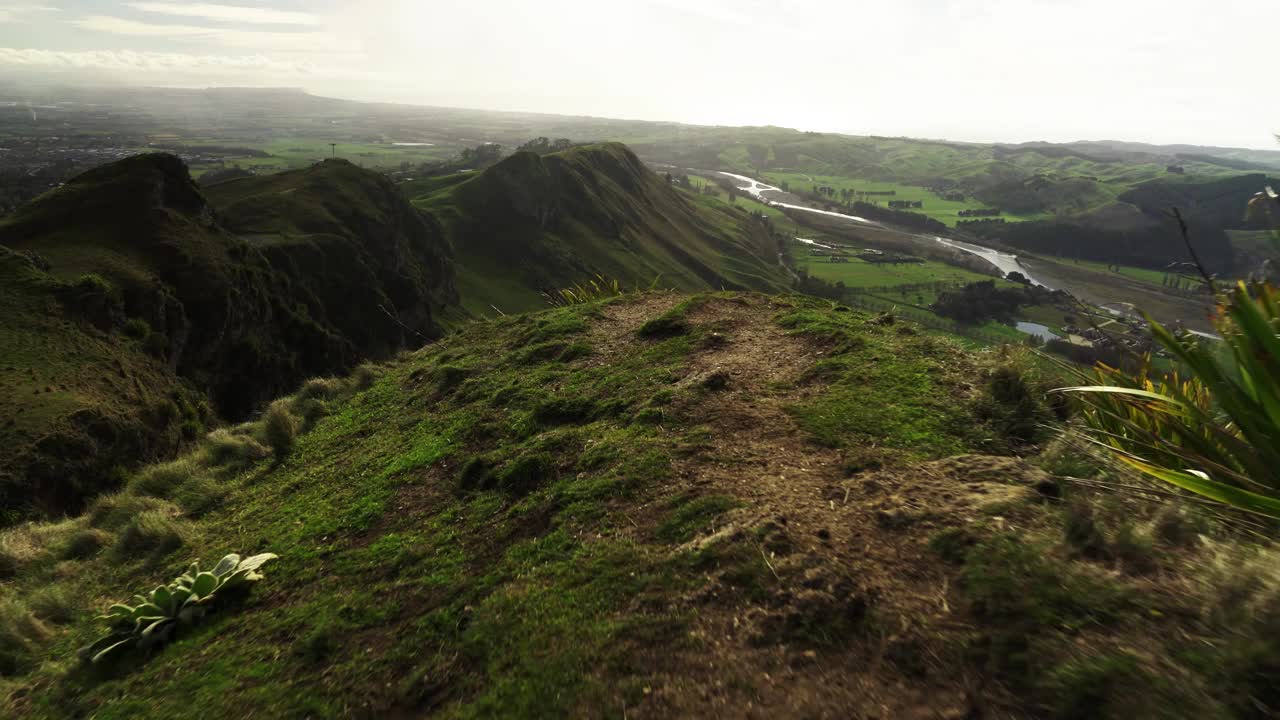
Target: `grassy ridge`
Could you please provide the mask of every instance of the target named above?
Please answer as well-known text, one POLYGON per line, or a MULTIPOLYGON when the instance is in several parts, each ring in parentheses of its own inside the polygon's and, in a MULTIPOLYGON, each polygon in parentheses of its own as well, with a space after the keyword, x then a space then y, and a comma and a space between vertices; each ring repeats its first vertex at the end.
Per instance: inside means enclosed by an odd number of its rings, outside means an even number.
MULTIPOLYGON (((1013 359, 965 353, 957 345, 810 298, 722 294, 690 298, 646 295, 478 323, 436 345, 348 379, 317 379, 277 405, 305 428, 278 459, 265 458, 266 427, 252 424, 212 437, 173 474, 150 468, 81 518, 0 532, 9 582, 0 585, 0 711, 21 716, 123 718, 200 708, 256 716, 434 715, 444 717, 692 715, 711 706, 787 708, 796 696, 789 682, 778 695, 766 675, 784 665, 820 675, 804 696, 831 710, 916 702, 911 694, 845 695, 839 676, 871 672, 889 688, 924 683, 942 704, 963 703, 969 682, 1017 713, 1058 717, 1231 717, 1275 698, 1265 675, 1277 652, 1265 631, 1277 588, 1262 571, 1271 555, 1248 550, 1195 513, 1097 501, 1012 458, 969 456, 918 464, 948 454, 1024 442, 1048 410, 1033 399, 1040 381, 1013 359), (281 554, 249 598, 227 607, 155 654, 95 672, 78 666, 73 653, 99 630, 91 615, 111 600, 152 586, 195 557, 206 560, 230 550, 281 554), (785 507, 766 505, 771 477, 734 464, 715 441, 723 420, 785 402, 802 435, 777 447, 797 460, 788 472, 821 474, 820 482, 780 484, 785 507), (730 374, 727 391, 695 368, 749 358, 766 336, 777 342, 753 369, 764 378, 794 364, 794 380, 759 383, 730 374), (825 591, 826 574, 853 558, 874 594, 854 585, 825 591), (759 635, 709 634, 716 620, 761 624, 759 635), (702 489, 727 461, 732 482, 717 492, 702 489), (835 596, 867 598, 867 605, 826 604, 835 596), (1219 539, 1202 548, 1201 532, 1219 539)), ((1056 471, 1089 477, 1088 455, 1059 449, 1041 460, 1056 471)), ((751 438, 790 437, 781 424, 751 438)))
MULTIPOLYGON (((656 317, 677 319, 680 326, 664 339, 621 338, 634 347, 599 363, 591 329, 603 321, 600 306, 588 305, 478 324, 393 366, 367 390, 359 381, 316 381, 288 404, 316 419, 283 463, 249 457, 248 464, 223 464, 208 450, 187 467, 177 486, 211 479, 221 497, 210 512, 183 512, 169 489, 154 490, 140 474, 122 495, 104 499, 85 517, 48 535, 17 562, 22 585, 51 581, 45 553, 63 553, 62 537, 91 530, 125 538, 139 520, 112 521, 108 508, 147 506, 166 517, 166 549, 141 545, 86 561, 73 590, 81 598, 141 584, 211 547, 270 549, 283 555, 241 617, 219 617, 164 650, 164 655, 104 677, 76 670, 69 658, 92 631, 91 608, 73 600, 69 630, 53 633, 45 673, 70 673, 20 707, 38 717, 92 707, 99 718, 125 717, 190 705, 263 714, 342 715, 356 695, 370 712, 434 709, 456 717, 561 713, 577 708, 617 709, 618 692, 638 703, 644 676, 629 677, 635 658, 675 643, 686 644, 687 614, 663 608, 667 597, 688 590, 698 568, 733 567, 751 582, 764 582, 769 570, 731 545, 691 554, 671 550, 733 504, 721 498, 667 498, 651 536, 618 532, 634 505, 673 480, 672 464, 705 443, 705 429, 681 407, 697 407, 703 392, 678 382, 692 358, 725 329, 683 320, 707 298, 696 298, 656 317), (97 586, 97 567, 119 560, 106 585, 97 586)), ((825 441, 859 445, 867 435, 889 435, 889 445, 930 457, 967 446, 976 437, 962 405, 937 414, 939 390, 958 381, 910 364, 871 370, 899 403, 892 426, 855 413, 831 427, 825 402, 795 408, 825 441)), ((827 303, 798 298, 783 325, 816 338, 861 324, 863 317, 836 318, 827 303)), ((902 352, 912 339, 884 331, 860 353, 902 352)), ((261 431, 248 427, 234 431, 244 439, 261 431)))
POLYGON ((447 227, 457 258, 464 306, 478 313, 514 312, 541 306, 540 292, 566 286, 597 274, 617 279, 625 285, 648 285, 656 279, 661 286, 681 289, 732 288, 778 289, 785 286, 785 274, 777 264, 775 242, 766 228, 753 221, 746 212, 687 196, 650 171, 623 145, 586 146, 546 157, 521 152, 479 174, 457 182, 418 183, 415 204, 435 216, 447 227))

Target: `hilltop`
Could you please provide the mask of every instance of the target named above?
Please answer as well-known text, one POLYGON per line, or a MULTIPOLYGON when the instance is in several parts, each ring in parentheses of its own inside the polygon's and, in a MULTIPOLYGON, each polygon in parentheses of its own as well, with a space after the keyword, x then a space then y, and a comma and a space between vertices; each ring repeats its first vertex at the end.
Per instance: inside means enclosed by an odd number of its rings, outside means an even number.
POLYGON ((440 312, 456 299, 447 244, 438 228, 416 212, 384 177, 339 160, 267 179, 245 179, 217 189, 226 206, 217 208, 192 181, 183 162, 170 154, 136 156, 86 173, 0 220, 0 269, 5 279, 0 295, 0 356, 5 357, 1 411, 9 420, 0 431, 0 508, 6 518, 33 512, 57 513, 76 509, 85 498, 119 483, 123 471, 142 460, 162 458, 201 436, 220 419, 241 420, 308 376, 350 369, 366 358, 379 358, 439 333, 440 312))
POLYGON ((1042 401, 1046 377, 1019 354, 975 353, 899 321, 796 295, 647 293, 468 325, 440 342, 345 379, 316 379, 273 407, 297 417, 301 432, 274 461, 258 450, 273 433, 267 420, 210 437, 190 457, 143 471, 80 518, 7 530, 0 537, 10 582, 0 586, 0 709, 29 717, 160 715, 192 708, 250 716, 643 717, 1259 717, 1278 704, 1272 681, 1276 587, 1266 576, 1270 556, 1251 553, 1208 514, 1092 492, 1055 476, 1097 477, 1087 454, 1054 445, 1030 462, 1012 455, 1038 454, 1043 424, 1062 411, 1042 401), (208 565, 227 552, 280 554, 255 589, 150 655, 135 654, 97 670, 78 666, 74 653, 100 633, 94 612, 172 577, 194 559, 208 565))
POLYGON ((547 155, 519 151, 475 176, 466 173, 409 184, 405 189, 416 205, 439 219, 447 228, 457 260, 460 290, 464 306, 476 313, 517 312, 546 306, 543 294, 600 275, 630 286, 658 286, 684 290, 717 289, 781 290, 789 287, 789 276, 778 260, 781 244, 767 223, 743 210, 734 210, 684 196, 648 167, 625 145, 612 143, 582 147, 547 155))

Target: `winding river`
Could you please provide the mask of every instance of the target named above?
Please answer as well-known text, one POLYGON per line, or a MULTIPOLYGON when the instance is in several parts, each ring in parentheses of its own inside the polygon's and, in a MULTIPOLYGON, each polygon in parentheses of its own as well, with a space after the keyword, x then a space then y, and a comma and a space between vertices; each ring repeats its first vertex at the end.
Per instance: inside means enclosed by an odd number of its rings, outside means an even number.
MULTIPOLYGON (((738 189, 751 195, 760 201, 768 205, 841 218, 866 225, 883 227, 881 224, 856 216, 804 206, 779 202, 765 197, 765 193, 787 193, 780 188, 762 183, 749 177, 722 171, 720 174, 746 184, 738 189)), ((933 236, 931 239, 948 247, 970 253, 982 258, 994 266, 1006 276, 1012 272, 1018 272, 1027 278, 1032 284, 1044 287, 1050 287, 1034 278, 1031 274, 1018 260, 1016 255, 1001 252, 974 244, 933 236)), ((812 245, 820 245, 810 240, 796 239, 812 245)), ((931 236, 913 235, 919 239, 928 240, 931 236)))

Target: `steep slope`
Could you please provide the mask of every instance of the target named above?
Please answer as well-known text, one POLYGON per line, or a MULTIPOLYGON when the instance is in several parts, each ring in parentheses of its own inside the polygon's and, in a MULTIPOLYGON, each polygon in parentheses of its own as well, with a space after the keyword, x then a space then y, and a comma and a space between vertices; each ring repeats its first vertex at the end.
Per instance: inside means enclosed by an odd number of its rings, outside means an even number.
POLYGON ((446 224, 457 258, 463 305, 479 313, 516 312, 546 305, 540 293, 575 284, 599 274, 629 285, 657 284, 675 289, 781 289, 787 286, 786 274, 777 261, 777 244, 767 227, 748 215, 692 203, 646 166, 626 147, 617 143, 577 148, 548 156, 519 152, 464 183, 449 183, 414 200, 446 224))
MULTIPOLYGON (((1265 563, 1205 517, 1112 495, 1104 501, 1017 458, 954 453, 1030 451, 1048 414, 1031 371, 1010 356, 976 355, 910 327, 807 298, 724 293, 690 297, 658 292, 475 324, 370 376, 313 382, 280 407, 307 413, 313 424, 280 463, 225 449, 251 446, 266 428, 248 425, 179 464, 150 469, 81 518, 0 533, 12 576, 0 628, 16 641, 0 649, 0 713, 17 716, 117 718, 164 715, 190 708, 255 717, 746 717, 1022 718, 1262 717, 1277 699, 1268 673, 1280 651, 1270 630, 1280 596, 1265 563), (92 611, 232 551, 279 553, 262 582, 156 652, 126 654, 93 669, 76 666, 75 650, 98 635, 92 611), (192 492, 219 500, 189 511, 192 492)), ((1087 453, 1056 455, 1065 473, 1092 477, 1087 453)))
POLYGON ((0 349, 12 393, 5 393, 4 416, 22 418, 0 429, 1 507, 6 512, 73 510, 82 498, 118 479, 118 468, 171 451, 177 442, 196 438, 215 415, 238 420, 308 376, 350 368, 365 358, 378 357, 437 333, 436 314, 454 298, 451 267, 439 228, 423 220, 383 177, 338 162, 280 176, 265 186, 244 179, 220 191, 231 206, 221 213, 208 203, 176 156, 146 154, 92 170, 0 221, 4 273, 15 279, 0 295, 6 311, 0 349), (284 232, 299 226, 313 234, 284 232), (304 227, 297 218, 315 216, 304 227))

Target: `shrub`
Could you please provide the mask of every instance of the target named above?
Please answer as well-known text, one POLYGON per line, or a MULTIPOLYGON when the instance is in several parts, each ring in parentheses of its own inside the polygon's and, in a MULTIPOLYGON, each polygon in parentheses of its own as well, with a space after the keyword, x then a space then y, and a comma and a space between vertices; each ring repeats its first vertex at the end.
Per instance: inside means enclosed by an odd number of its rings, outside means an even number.
POLYGON ((162 557, 182 547, 187 542, 188 528, 170 513, 163 510, 147 510, 136 516, 122 531, 115 547, 116 554, 123 559, 129 559, 145 556, 156 558, 162 557))
POLYGON ((1268 284, 1240 285, 1220 298, 1215 327, 1224 340, 1212 342, 1188 336, 1178 336, 1148 317, 1153 338, 1190 372, 1189 378, 1175 373, 1153 376, 1150 366, 1131 373, 1101 365, 1095 372, 1096 384, 1062 389, 1082 399, 1089 438, 1130 466, 1158 480, 1253 513, 1280 518, 1280 419, 1280 335, 1280 290, 1268 284))
POLYGON ((112 605, 106 614, 98 617, 110 623, 112 632, 80 651, 82 660, 97 663, 133 647, 144 649, 157 647, 170 639, 179 626, 195 623, 230 593, 243 588, 263 577, 258 571, 265 563, 276 558, 275 554, 266 553, 243 559, 237 554, 226 555, 211 571, 201 572, 198 563, 193 563, 187 571, 168 585, 158 587, 145 596, 136 596, 141 602, 134 606, 119 604, 112 605))
POLYGON ((268 456, 270 452, 252 437, 223 429, 218 429, 208 435, 204 447, 205 462, 214 467, 241 468, 250 465, 268 456))
POLYGON ((40 646, 49 636, 49 630, 29 609, 16 599, 7 597, 0 597, 0 676, 11 676, 24 674, 34 668, 40 653, 40 646))
POLYGON ((139 340, 146 338, 151 332, 151 327, 146 321, 140 318, 131 318, 124 324, 124 332, 128 337, 139 340))
POLYGON ((265 441, 271 449, 277 460, 283 460, 293 449, 300 427, 300 420, 288 410, 286 401, 275 401, 268 409, 263 417, 262 430, 265 441))
POLYGON ((113 539, 111 534, 96 528, 84 528, 72 534, 60 552, 62 558, 69 560, 83 560, 96 554, 109 544, 113 539))

